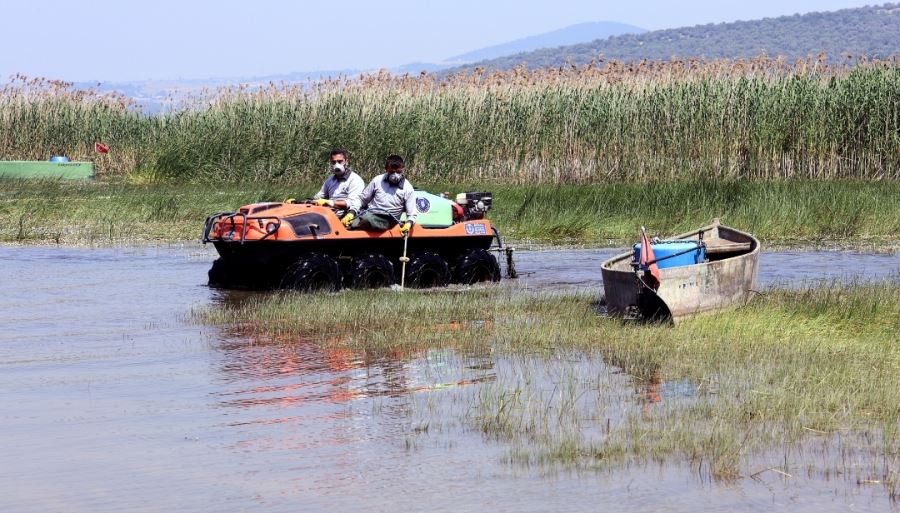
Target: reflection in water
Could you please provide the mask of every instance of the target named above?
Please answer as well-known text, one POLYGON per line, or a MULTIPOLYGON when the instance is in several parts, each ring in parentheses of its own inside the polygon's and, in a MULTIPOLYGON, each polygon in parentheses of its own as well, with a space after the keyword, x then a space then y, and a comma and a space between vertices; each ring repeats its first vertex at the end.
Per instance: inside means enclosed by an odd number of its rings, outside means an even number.
POLYGON ((652 406, 662 400, 660 393, 660 376, 658 370, 652 374, 650 379, 640 385, 638 394, 642 407, 642 412, 646 418, 649 414, 652 406))
POLYGON ((688 403, 697 397, 699 387, 687 380, 662 380, 659 368, 654 368, 646 374, 631 376, 631 381, 635 389, 635 396, 642 407, 642 412, 645 416, 649 416, 655 406, 668 402, 676 402, 683 405, 688 403))
MULTIPOLYGON (((400 397, 409 393, 431 391, 481 383, 495 379, 491 355, 467 354, 461 357, 451 350, 390 348, 381 352, 344 347, 338 335, 320 342, 296 334, 262 335, 244 332, 237 328, 225 330, 227 337, 216 347, 224 359, 220 363, 223 379, 230 384, 248 382, 253 384, 279 382, 220 394, 222 406, 237 407, 277 404, 283 407, 319 401, 342 403, 357 399, 380 397, 400 397)), ((265 296, 265 293, 242 291, 215 290, 214 301, 226 308, 236 308, 265 296)), ((450 322, 428 326, 428 331, 449 334, 472 328, 471 324, 450 322)), ((490 329, 490 325, 483 322, 474 326, 490 329)))
MULTIPOLYGON (((335 345, 335 341, 317 342, 294 335, 265 336, 245 335, 226 338, 218 347, 223 359, 219 364, 223 380, 230 385, 239 387, 218 394, 220 407, 247 408, 266 406, 286 410, 307 404, 324 403, 340 404, 356 400, 376 398, 402 398, 412 393, 434 391, 487 382, 495 379, 494 366, 489 356, 468 355, 460 358, 454 351, 430 349, 414 353, 396 348, 373 357, 366 352, 335 345)), ((282 417, 264 422, 285 422, 282 417)))

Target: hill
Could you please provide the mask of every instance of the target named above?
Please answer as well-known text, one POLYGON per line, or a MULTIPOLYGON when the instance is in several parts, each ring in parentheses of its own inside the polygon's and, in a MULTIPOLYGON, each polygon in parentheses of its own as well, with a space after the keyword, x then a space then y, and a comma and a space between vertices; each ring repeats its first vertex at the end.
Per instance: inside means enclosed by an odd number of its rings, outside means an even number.
POLYGON ((575 24, 558 30, 514 40, 509 42, 479 49, 446 59, 449 62, 459 62, 464 63, 496 58, 539 49, 584 43, 617 35, 646 33, 646 29, 622 23, 606 21, 575 24))
MULTIPOLYGON (((94 81, 78 82, 74 84, 77 89, 95 89, 102 92, 118 92, 135 100, 148 114, 162 110, 166 99, 224 86, 240 84, 252 87, 275 83, 297 84, 340 76, 353 76, 377 70, 343 69, 299 72, 262 76, 238 77, 219 77, 203 79, 155 79, 121 82, 100 82, 94 81)), ((551 46, 558 46, 585 42, 601 38, 629 33, 642 33, 647 31, 635 26, 616 22, 602 21, 577 24, 557 30, 471 51, 439 62, 417 62, 404 64, 390 69, 393 74, 417 74, 423 71, 434 73, 471 62, 551 46)))
POLYGON ((508 69, 524 63, 530 68, 553 67, 562 65, 568 60, 576 64, 585 64, 601 55, 605 58, 627 61, 646 59, 663 60, 675 57, 729 58, 753 57, 762 53, 790 58, 803 58, 824 52, 833 61, 844 55, 884 58, 900 54, 900 4, 895 3, 827 12, 817 12, 757 20, 705 25, 616 36, 581 44, 539 50, 468 64, 466 68, 508 69))

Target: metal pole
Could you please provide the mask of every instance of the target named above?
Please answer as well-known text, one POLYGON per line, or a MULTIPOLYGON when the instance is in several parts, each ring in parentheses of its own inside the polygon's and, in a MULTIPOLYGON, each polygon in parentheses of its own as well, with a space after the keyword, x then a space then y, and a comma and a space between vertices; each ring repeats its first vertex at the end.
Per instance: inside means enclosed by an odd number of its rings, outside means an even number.
POLYGON ((401 283, 400 285, 401 291, 405 288, 405 271, 407 262, 410 260, 407 256, 407 252, 408 232, 403 236, 404 242, 403 254, 400 258, 402 270, 401 271, 401 283))

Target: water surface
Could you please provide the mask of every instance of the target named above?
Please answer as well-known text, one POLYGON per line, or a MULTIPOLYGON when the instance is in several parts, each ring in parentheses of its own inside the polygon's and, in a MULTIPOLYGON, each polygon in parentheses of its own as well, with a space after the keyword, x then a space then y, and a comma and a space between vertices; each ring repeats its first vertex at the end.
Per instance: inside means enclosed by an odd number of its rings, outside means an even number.
MULTIPOLYGON (((194 325, 184 321, 192 309, 230 300, 229 293, 206 288, 204 276, 214 256, 210 248, 103 249, 0 247, 5 273, 0 285, 0 463, 0 512, 239 511, 677 511, 757 511, 764 509, 799 511, 886 511, 893 507, 881 486, 861 486, 847 479, 799 472, 789 480, 771 473, 729 484, 714 483, 679 465, 594 472, 554 472, 509 463, 506 443, 486 438, 466 420, 467 410, 480 392, 518 378, 522 369, 530 369, 550 395, 559 376, 598 375, 611 370, 596 358, 567 361, 497 354, 463 354, 437 349, 372 357, 341 350, 324 351, 316 341, 255 340, 218 328, 194 325)), ((900 269, 900 255, 785 252, 763 254, 760 277, 763 285, 829 278, 881 279, 900 269)), ((544 251, 517 253, 522 278, 512 286, 534 289, 600 289, 599 265, 612 251, 544 251)), ((620 398, 613 409, 647 408, 647 395, 625 374, 608 372, 609 385, 620 398)), ((655 393, 661 397, 690 395, 690 388, 665 382, 655 393)))
MULTIPOLYGON (((760 255, 760 265, 758 283, 760 287, 800 287, 814 285, 820 282, 841 281, 864 281, 881 280, 900 276, 900 254, 871 254, 843 251, 796 251, 763 251, 760 255)), ((522 274, 517 286, 541 289, 555 289, 602 290, 602 281, 599 270, 602 262, 622 252, 621 249, 579 250, 519 251, 515 253, 516 269, 522 274)))

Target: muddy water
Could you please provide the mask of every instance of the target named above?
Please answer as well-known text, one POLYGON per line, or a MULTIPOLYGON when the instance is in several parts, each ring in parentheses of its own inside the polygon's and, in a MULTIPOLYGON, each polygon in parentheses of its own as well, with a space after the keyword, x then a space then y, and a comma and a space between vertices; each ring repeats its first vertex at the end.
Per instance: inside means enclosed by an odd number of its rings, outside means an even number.
MULTIPOLYGON (((190 309, 229 300, 228 294, 203 285, 213 254, 201 249, 89 249, 0 247, 4 273, 0 285, 0 512, 239 511, 590 511, 757 511, 763 509, 799 511, 885 511, 893 508, 882 486, 861 486, 851 479, 798 471, 790 480, 770 472, 728 484, 714 484, 693 469, 677 466, 582 472, 560 472, 509 463, 509 444, 483 437, 468 417, 479 398, 521 378, 525 368, 551 396, 556 382, 603 374, 616 399, 608 405, 620 415, 648 406, 647 391, 633 386, 630 377, 606 370, 603 361, 469 354, 432 350, 416 354, 393 354, 374 361, 344 351, 323 352, 314 341, 285 345, 245 339, 216 328, 191 325, 184 320, 190 309)), ((763 256, 760 280, 766 284, 823 278, 881 279, 900 270, 900 256, 838 253, 770 253, 763 256)), ((598 264, 610 253, 601 251, 519 253, 520 287, 558 289, 599 287, 598 264)), ((673 395, 690 396, 690 387, 669 383, 653 391, 656 401, 673 395)))

